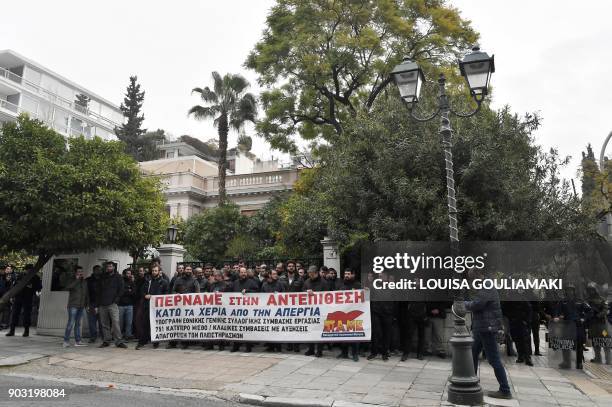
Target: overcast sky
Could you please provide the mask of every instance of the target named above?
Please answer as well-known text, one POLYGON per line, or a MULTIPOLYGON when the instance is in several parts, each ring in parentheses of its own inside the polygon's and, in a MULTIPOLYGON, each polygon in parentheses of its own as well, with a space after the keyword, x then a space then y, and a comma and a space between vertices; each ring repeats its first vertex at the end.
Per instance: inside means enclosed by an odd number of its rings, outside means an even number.
MULTIPOLYGON (((153 0, 108 0, 93 2, 70 0, 22 0, 2 2, 2 13, 6 16, 0 25, 0 49, 12 49, 112 101, 120 103, 130 75, 137 74, 146 94, 144 109, 148 129, 162 128, 175 136, 189 134, 205 140, 217 136, 211 124, 198 122, 186 116, 186 111, 199 100, 189 94, 192 87, 209 85, 211 71, 241 73, 255 85, 255 75, 242 67, 246 55, 260 36, 272 0, 183 0, 172 2, 153 0)), ((492 80, 495 106, 509 105, 518 113, 539 111, 544 122, 537 134, 537 141, 546 148, 557 147, 562 154, 574 156, 571 166, 563 175, 575 178, 581 155, 587 143, 592 143, 597 156, 606 135, 611 131, 612 92, 612 26, 609 19, 612 14, 612 2, 602 1, 536 0, 451 0, 481 34, 481 48, 495 54, 496 70, 492 80)), ((265 159, 273 154, 261 139, 254 138, 254 152, 265 159)), ((230 138, 230 146, 235 142, 235 135, 230 138)))

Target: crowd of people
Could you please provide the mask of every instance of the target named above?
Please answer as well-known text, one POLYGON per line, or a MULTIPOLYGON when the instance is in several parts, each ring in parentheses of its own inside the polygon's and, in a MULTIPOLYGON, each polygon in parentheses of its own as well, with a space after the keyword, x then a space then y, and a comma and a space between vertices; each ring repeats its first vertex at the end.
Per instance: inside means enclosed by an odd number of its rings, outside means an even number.
MULTIPOLYGON (((149 302, 152 295, 176 293, 219 292, 257 293, 347 290, 362 288, 358 275, 348 268, 340 275, 332 268, 311 266, 307 268, 298 261, 280 262, 272 267, 263 263, 248 267, 243 261, 232 264, 228 262, 218 269, 211 264, 195 267, 189 264, 179 264, 172 278, 164 273, 159 262, 153 262, 147 268, 126 269, 119 273, 113 263, 94 266, 90 276, 86 277, 82 267, 76 266, 74 271, 61 275, 61 286, 70 293, 67 306, 68 317, 63 346, 71 346, 70 338, 74 337, 74 346, 85 346, 81 334, 81 320, 85 316, 88 322, 90 344, 101 340, 100 348, 112 344, 125 349, 129 340, 137 340, 136 350, 150 343, 149 302)), ((452 302, 371 301, 372 343, 341 344, 338 357, 358 360, 360 355, 372 359, 379 357, 386 361, 393 355, 398 355, 403 362, 413 353, 418 360, 432 354, 445 359, 448 339, 445 334, 445 321, 452 302)), ((607 302, 592 286, 587 288, 587 298, 581 301, 572 287, 567 287, 565 299, 554 302, 525 301, 501 302, 499 322, 505 335, 503 339, 508 356, 517 356, 516 362, 533 366, 532 355, 540 356, 540 327, 552 321, 569 321, 576 326, 576 368, 582 369, 583 353, 588 330, 612 320, 607 302)), ((14 335, 16 326, 20 323, 25 327, 23 336, 28 336, 31 321, 32 305, 42 287, 40 278, 36 275, 0 314, 0 328, 9 330, 7 336, 14 335)), ((266 343, 265 347, 268 352, 300 352, 305 345, 307 355, 321 357, 328 344, 266 343)), ((244 345, 246 353, 252 351, 253 343, 210 341, 199 343, 170 341, 164 345, 169 348, 200 345, 205 349, 224 349, 229 346, 231 351, 236 352, 244 345)), ((16 274, 10 265, 0 270, 0 296, 18 283, 23 274, 16 274)), ((612 364, 611 350, 595 346, 593 362, 612 364)), ((561 368, 570 368, 569 353, 564 351, 561 368)), ((365 289, 370 287, 374 275, 365 280, 365 289)), ((154 342, 153 347, 157 348, 160 342, 154 342)), ((486 353, 486 344, 480 343, 486 353)))

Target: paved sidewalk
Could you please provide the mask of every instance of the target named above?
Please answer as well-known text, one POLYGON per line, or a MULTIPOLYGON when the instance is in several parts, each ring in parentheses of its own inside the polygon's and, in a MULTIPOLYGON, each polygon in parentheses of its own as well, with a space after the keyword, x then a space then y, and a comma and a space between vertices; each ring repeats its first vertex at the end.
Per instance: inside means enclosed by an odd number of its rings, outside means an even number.
MULTIPOLYGON (((0 369, 0 373, 31 374, 42 374, 65 378, 82 378, 99 382, 121 383, 178 389, 192 389, 220 398, 273 406, 296 405, 303 406, 352 407, 358 403, 388 406, 447 406, 447 381, 451 367, 450 360, 431 358, 421 361, 414 358, 402 363, 396 355, 386 363, 379 359, 367 362, 363 357, 359 362, 335 359, 337 351, 325 351, 323 358, 308 357, 291 352, 273 353, 254 352, 250 353, 236 353, 202 350, 198 347, 182 350, 153 349, 149 346, 139 351, 133 350, 135 343, 130 343, 130 349, 86 347, 62 349, 60 338, 34 336, 29 338, 0 336, 0 366, 6 365, 7 358, 29 363, 16 367, 0 369)), ((536 358, 536 367, 506 363, 515 399, 510 401, 484 400, 495 405, 518 407, 581 406, 612 407, 612 383, 606 375, 606 368, 597 366, 594 374, 575 370, 563 371, 546 367, 546 356, 536 358)), ((497 384, 492 370, 485 361, 480 370, 481 384, 485 390, 496 390, 497 384)))

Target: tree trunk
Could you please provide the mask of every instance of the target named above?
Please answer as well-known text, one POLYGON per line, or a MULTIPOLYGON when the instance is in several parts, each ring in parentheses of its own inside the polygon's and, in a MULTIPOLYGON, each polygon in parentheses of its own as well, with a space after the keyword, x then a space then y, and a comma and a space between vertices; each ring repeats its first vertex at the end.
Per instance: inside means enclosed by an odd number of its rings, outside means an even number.
POLYGON ((48 254, 39 254, 38 259, 32 270, 30 270, 20 279, 16 285, 3 295, 0 299, 0 313, 8 304, 10 299, 16 296, 42 268, 49 260, 53 256, 48 254))
POLYGON ((219 201, 219 206, 223 205, 227 202, 226 191, 226 181, 227 159, 228 133, 229 132, 228 119, 227 113, 222 113, 219 119, 218 127, 219 143, 218 179, 219 201))

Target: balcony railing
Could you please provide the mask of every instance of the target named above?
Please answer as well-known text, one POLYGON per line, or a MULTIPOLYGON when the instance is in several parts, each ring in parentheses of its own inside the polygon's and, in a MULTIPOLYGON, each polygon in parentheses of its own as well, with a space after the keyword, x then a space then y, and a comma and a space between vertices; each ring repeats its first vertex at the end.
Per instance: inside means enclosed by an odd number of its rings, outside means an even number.
MULTIPOLYGON (((267 192, 291 189, 298 178, 298 171, 294 169, 293 170, 275 171, 251 174, 232 175, 226 176, 226 190, 228 194, 252 192, 267 192)), ((181 172, 177 173, 159 175, 166 186, 167 192, 176 192, 190 190, 199 190, 204 194, 213 196, 218 194, 218 177, 208 177, 206 178, 190 172, 181 172)))
POLYGON ((45 99, 52 103, 68 109, 71 109, 85 116, 92 117, 100 123, 102 123, 108 128, 113 129, 120 125, 109 119, 96 113, 81 105, 52 92, 47 90, 4 68, 0 67, 0 77, 4 77, 12 81, 22 85, 31 91, 37 93, 45 99))
POLYGON ((12 112, 17 113, 19 112, 19 108, 18 106, 7 101, 2 99, 0 99, 0 108, 8 110, 12 112))

